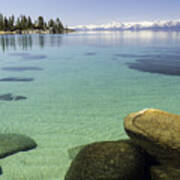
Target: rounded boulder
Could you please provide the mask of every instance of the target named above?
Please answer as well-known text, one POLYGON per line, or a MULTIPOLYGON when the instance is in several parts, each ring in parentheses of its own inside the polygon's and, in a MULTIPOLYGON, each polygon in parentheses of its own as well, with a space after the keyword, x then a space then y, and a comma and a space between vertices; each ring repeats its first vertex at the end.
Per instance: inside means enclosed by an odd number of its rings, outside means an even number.
POLYGON ((141 180, 148 179, 149 177, 147 170, 147 163, 145 154, 143 150, 138 146, 133 143, 129 140, 122 140, 120 141, 110 141, 93 143, 86 146, 79 152, 72 162, 70 167, 65 177, 65 180, 134 180, 134 178, 141 180))

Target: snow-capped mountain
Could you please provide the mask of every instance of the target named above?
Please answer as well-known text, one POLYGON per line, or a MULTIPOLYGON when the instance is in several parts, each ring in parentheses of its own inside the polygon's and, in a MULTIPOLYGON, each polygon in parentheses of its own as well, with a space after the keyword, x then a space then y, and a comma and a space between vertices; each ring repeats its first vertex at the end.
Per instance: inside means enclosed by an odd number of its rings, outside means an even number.
POLYGON ((118 22, 114 21, 106 24, 96 25, 91 24, 89 25, 79 25, 70 27, 70 28, 81 31, 91 31, 104 30, 102 31, 111 30, 176 30, 180 31, 180 20, 166 20, 162 21, 152 21, 134 22, 118 22))

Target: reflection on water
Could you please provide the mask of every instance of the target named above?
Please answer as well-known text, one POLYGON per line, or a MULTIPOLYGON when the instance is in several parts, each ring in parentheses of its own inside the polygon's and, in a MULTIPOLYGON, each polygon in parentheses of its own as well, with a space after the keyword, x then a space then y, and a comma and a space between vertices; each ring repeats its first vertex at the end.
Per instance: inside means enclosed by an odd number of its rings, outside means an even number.
POLYGON ((53 35, 47 35, 38 34, 34 35, 1 35, 0 38, 0 50, 2 50, 4 52, 9 49, 12 50, 16 50, 17 48, 21 50, 30 50, 34 47, 32 46, 37 46, 41 48, 44 48, 44 46, 53 46, 51 47, 57 46, 61 46, 62 38, 62 37, 60 34, 59 36, 53 35))
POLYGON ((1 36, 0 37, 0 44, 2 51, 5 51, 10 48, 15 50, 17 47, 18 46, 22 48, 20 49, 26 50, 32 47, 32 37, 30 36, 21 36, 7 35, 3 35, 1 36))
POLYGON ((103 32, 99 31, 101 32, 81 32, 75 33, 69 36, 68 37, 68 41, 72 44, 82 44, 96 46, 100 47, 115 46, 113 47, 120 46, 137 46, 144 47, 148 46, 149 47, 153 45, 158 47, 159 46, 175 46, 179 44, 180 36, 180 32, 170 31, 172 32, 162 31, 157 31, 159 32, 151 31, 118 31, 114 32, 108 31, 103 32))
POLYGON ((114 46, 122 46, 120 45, 127 46, 139 46, 144 47, 148 46, 149 47, 153 45, 158 47, 167 45, 168 46, 176 46, 179 44, 180 36, 180 32, 176 32, 158 31, 159 32, 151 31, 121 31, 117 32, 80 32, 68 34, 52 35, 37 34, 29 35, 0 35, 0 50, 5 51, 9 49, 13 49, 16 50, 17 48, 21 50, 30 50, 35 46, 40 48, 44 48, 45 46, 50 47, 59 47, 63 44, 64 45, 88 45, 101 47, 114 46))

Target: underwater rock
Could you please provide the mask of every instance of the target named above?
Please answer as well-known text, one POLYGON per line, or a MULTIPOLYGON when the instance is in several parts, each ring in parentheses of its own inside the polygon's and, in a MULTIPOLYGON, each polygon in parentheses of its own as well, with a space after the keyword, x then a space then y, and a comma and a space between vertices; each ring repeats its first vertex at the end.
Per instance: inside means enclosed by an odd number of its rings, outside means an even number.
POLYGON ((118 53, 114 55, 116 56, 115 57, 129 58, 137 58, 148 57, 151 55, 147 55, 135 54, 126 54, 124 53, 120 54, 122 53, 118 53))
POLYGON ((1 167, 0 168, 0 175, 4 174, 3 173, 3 171, 1 167))
POLYGON ((27 53, 20 52, 18 53, 11 53, 8 55, 13 56, 21 56, 21 57, 25 56, 29 56, 31 54, 27 53))
POLYGON ((147 171, 147 162, 143 152, 141 148, 134 144, 129 140, 122 140, 120 141, 115 141, 99 142, 87 145, 79 152, 72 162, 70 167, 65 177, 65 180, 122 180, 134 180, 135 176, 139 180, 149 179, 149 175, 147 171))
POLYGON ((32 78, 25 78, 11 77, 6 77, 8 78, 4 78, 0 79, 1 82, 21 82, 22 81, 23 82, 27 82, 35 80, 32 78))
POLYGON ((9 71, 15 71, 19 72, 24 71, 40 71, 44 69, 37 67, 3 67, 2 70, 9 71))
POLYGON ((10 93, 8 93, 6 94, 0 95, 0 101, 11 101, 15 100, 15 101, 27 99, 27 97, 21 96, 14 96, 10 93))
POLYGON ((32 139, 31 138, 24 135, 14 134, 0 134, 0 158, 4 158, 15 153, 22 151, 27 151, 36 148, 37 146, 36 142, 32 139))
POLYGON ((45 55, 30 55, 26 56, 23 56, 23 59, 28 60, 41 60, 47 58, 47 56, 45 55))
POLYGON ((180 56, 178 55, 150 55, 152 56, 142 58, 144 59, 139 59, 134 62, 128 63, 126 63, 130 69, 134 69, 139 71, 146 72, 162 74, 167 75, 174 75, 179 76, 180 74, 180 56))
POLYGON ((151 180, 180 180, 180 169, 178 168, 174 168, 166 166, 152 166, 151 169, 151 180))
POLYGON ((85 147, 87 145, 81 145, 79 146, 74 147, 70 149, 68 149, 69 160, 70 159, 71 160, 75 158, 78 153, 79 153, 81 149, 85 147))
POLYGON ((24 59, 35 60, 48 58, 46 57, 48 56, 41 54, 34 55, 29 53, 25 53, 21 52, 23 53, 19 52, 21 53, 12 53, 8 55, 13 56, 18 56, 23 58, 24 59))
POLYGON ((147 109, 142 111, 128 115, 125 119, 124 123, 125 129, 127 133, 131 138, 134 142, 140 146, 151 155, 156 158, 156 160, 162 164, 168 164, 175 167, 180 165, 180 115, 173 114, 163 111, 156 109, 147 109))
POLYGON ((96 55, 96 52, 88 52, 84 54, 88 56, 92 56, 96 55))
POLYGON ((14 100, 16 101, 23 100, 27 99, 27 97, 21 96, 14 96, 14 100))
POLYGON ((7 94, 0 95, 0 100, 3 101, 1 100, 6 101, 12 101, 13 99, 12 94, 11 93, 7 93, 7 94))

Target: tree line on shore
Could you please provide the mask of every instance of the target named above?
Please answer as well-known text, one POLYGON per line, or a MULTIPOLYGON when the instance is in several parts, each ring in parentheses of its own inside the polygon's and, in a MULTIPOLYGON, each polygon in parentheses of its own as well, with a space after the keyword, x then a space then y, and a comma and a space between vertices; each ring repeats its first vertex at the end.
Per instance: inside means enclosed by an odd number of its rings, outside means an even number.
POLYGON ((56 20, 50 19, 50 20, 46 22, 42 16, 40 16, 35 20, 33 21, 30 16, 21 15, 21 16, 17 18, 13 15, 9 17, 7 17, 2 14, 0 14, 0 31, 16 31, 20 33, 23 31, 36 30, 44 31, 48 31, 55 34, 58 33, 62 33, 69 30, 67 29, 69 28, 64 28, 63 24, 62 23, 59 18, 56 18, 56 20))

